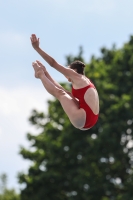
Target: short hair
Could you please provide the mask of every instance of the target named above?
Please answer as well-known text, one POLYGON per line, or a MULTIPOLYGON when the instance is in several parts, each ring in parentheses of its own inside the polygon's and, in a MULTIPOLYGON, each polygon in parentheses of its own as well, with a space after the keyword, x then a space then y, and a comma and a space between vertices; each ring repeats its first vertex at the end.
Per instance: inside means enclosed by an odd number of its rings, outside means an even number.
POLYGON ((73 62, 68 66, 72 69, 76 69, 76 72, 80 74, 83 74, 84 76, 84 70, 85 64, 82 62, 78 60, 77 60, 73 62))

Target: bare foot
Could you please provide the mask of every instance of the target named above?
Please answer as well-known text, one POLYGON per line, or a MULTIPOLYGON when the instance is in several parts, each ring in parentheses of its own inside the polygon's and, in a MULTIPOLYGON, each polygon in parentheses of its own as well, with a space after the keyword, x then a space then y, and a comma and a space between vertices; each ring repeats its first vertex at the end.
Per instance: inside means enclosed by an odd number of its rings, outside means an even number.
POLYGON ((40 61, 36 60, 37 64, 41 67, 45 74, 47 72, 45 67, 40 61))
POLYGON ((42 75, 44 75, 44 71, 43 71, 42 67, 39 66, 37 62, 33 62, 32 65, 34 69, 35 73, 35 77, 37 78, 41 78, 42 75))

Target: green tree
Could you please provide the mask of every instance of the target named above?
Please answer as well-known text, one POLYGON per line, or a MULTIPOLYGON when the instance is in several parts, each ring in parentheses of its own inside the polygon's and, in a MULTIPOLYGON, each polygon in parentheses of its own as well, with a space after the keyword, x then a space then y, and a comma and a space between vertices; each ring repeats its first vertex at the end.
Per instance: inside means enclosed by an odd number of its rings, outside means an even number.
MULTIPOLYGON (((129 42, 123 45, 122 49, 117 49, 114 45, 111 50, 104 48, 101 49, 101 56, 97 58, 93 55, 89 63, 86 63, 86 74, 94 83, 98 90, 100 98, 100 115, 99 120, 95 127, 87 131, 81 131, 73 127, 70 123, 59 103, 56 99, 48 102, 48 114, 41 113, 35 110, 32 113, 30 119, 31 124, 38 128, 39 134, 35 135, 28 133, 27 138, 31 144, 29 149, 22 147, 20 153, 24 159, 30 160, 31 164, 27 173, 19 173, 19 182, 25 184, 25 188, 21 192, 21 200, 28 200, 30 195, 31 200, 41 200, 45 199, 50 200, 104 200, 133 200, 133 142, 132 138, 133 134, 133 108, 132 110, 133 102, 133 38, 131 35, 129 42)), ((68 64, 76 58, 84 61, 82 54, 82 47, 77 57, 69 56, 66 57, 68 64)), ((70 88, 71 85, 63 84, 66 88, 70 88)))
POLYGON ((0 177, 0 200, 19 200, 20 198, 19 197, 19 193, 18 195, 14 189, 8 189, 7 186, 7 175, 5 174, 1 174, 0 177))

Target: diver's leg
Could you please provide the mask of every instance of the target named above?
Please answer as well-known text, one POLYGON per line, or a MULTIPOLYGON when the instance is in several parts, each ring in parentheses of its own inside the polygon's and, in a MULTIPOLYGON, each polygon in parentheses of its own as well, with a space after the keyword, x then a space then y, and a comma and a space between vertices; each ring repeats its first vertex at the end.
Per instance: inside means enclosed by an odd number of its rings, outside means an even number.
POLYGON ((35 63, 33 63, 33 65, 35 72, 35 77, 41 79, 42 82, 44 86, 48 92, 59 100, 64 110, 71 122, 75 127, 80 129, 81 128, 84 126, 86 118, 86 114, 84 110, 83 109, 79 109, 79 107, 72 97, 64 91, 65 90, 60 89, 53 84, 45 75, 42 69, 35 63))

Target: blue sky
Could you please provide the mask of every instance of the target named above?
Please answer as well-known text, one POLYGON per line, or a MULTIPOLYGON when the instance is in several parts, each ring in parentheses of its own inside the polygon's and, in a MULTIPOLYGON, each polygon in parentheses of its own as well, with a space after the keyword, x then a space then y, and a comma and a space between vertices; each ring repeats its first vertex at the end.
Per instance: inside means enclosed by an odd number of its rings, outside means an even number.
MULTIPOLYGON (((34 74, 31 63, 37 59, 43 61, 41 57, 32 49, 30 41, 30 35, 35 32, 40 39, 40 46, 60 63, 65 65, 65 56, 71 54, 76 55, 78 52, 79 46, 83 46, 84 52, 84 57, 87 63, 92 55, 100 55, 100 48, 104 46, 110 49, 114 43, 115 43, 118 48, 128 41, 130 35, 133 35, 133 1, 129 0, 74 0, 25 0, 21 1, 15 0, 0 0, 0 85, 0 174, 4 172, 8 174, 8 186, 10 187, 19 188, 16 177, 18 172, 22 171, 26 171, 30 163, 22 159, 20 155, 18 155, 20 145, 28 147, 29 145, 26 139, 26 133, 30 131, 34 133, 37 132, 30 125, 27 120, 33 108, 46 112, 47 110, 46 100, 52 97, 45 91, 39 80, 34 78, 34 74)), ((58 82, 66 81, 65 77, 49 67, 45 62, 43 62, 50 73, 58 82)))

